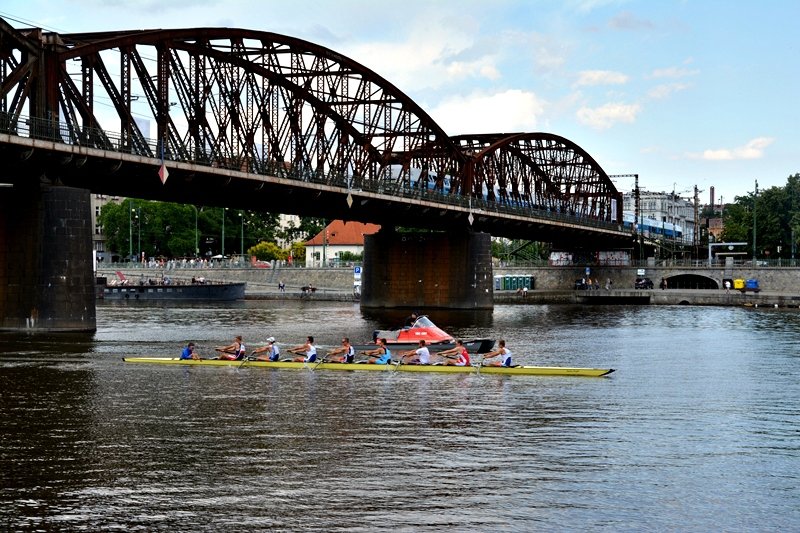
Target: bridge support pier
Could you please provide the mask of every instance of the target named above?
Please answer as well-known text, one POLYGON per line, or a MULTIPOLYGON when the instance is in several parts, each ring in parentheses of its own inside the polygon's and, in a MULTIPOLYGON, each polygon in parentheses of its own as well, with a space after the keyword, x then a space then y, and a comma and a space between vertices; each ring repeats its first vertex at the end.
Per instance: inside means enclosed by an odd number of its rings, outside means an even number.
POLYGON ((88 190, 46 185, 37 182, 33 185, 16 185, 12 187, 0 187, 0 330, 35 332, 90 332, 96 330, 95 289, 92 260, 90 196, 88 190))
POLYGON ((491 257, 491 242, 489 234, 464 231, 460 233, 400 233, 384 228, 380 232, 365 237, 365 242, 361 294, 361 308, 410 308, 491 309, 493 305, 493 281, 491 257))

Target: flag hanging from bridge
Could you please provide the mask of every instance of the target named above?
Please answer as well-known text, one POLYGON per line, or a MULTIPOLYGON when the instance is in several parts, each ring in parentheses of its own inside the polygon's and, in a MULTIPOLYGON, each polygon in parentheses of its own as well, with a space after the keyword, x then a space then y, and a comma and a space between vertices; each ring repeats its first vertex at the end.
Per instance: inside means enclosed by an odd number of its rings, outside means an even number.
POLYGON ((159 169, 158 173, 163 185, 167 181, 169 174, 168 170, 163 161, 159 169))
POLYGON ((168 179, 169 173, 165 164, 164 153, 164 144, 162 141, 161 146, 161 165, 159 169, 158 174, 162 182, 162 185, 164 185, 168 179))

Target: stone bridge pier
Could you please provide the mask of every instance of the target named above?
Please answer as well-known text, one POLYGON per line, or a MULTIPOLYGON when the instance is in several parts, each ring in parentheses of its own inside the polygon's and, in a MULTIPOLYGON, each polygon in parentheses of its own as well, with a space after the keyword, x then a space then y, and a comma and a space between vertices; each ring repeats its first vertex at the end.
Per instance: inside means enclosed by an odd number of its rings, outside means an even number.
POLYGON ((90 197, 88 190, 46 185, 37 181, 12 186, 0 186, 0 330, 38 332, 91 332, 96 330, 95 293, 92 258, 90 197))
POLYGON ((404 308, 491 309, 493 305, 493 283, 490 234, 471 232, 398 233, 391 228, 385 228, 375 234, 366 236, 365 241, 361 294, 361 308, 404 308))

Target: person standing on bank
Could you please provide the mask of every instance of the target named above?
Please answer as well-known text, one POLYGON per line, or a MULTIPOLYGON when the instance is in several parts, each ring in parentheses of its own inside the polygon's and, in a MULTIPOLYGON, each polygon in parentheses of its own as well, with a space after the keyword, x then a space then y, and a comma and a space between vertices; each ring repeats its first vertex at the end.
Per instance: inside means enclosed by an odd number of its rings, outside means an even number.
POLYGON ((501 366, 508 367, 512 366, 512 352, 506 348, 506 343, 504 339, 498 341, 499 348, 497 350, 484 354, 482 364, 486 366, 501 366), (500 356, 500 360, 488 363, 486 363, 486 359, 497 357, 500 356))

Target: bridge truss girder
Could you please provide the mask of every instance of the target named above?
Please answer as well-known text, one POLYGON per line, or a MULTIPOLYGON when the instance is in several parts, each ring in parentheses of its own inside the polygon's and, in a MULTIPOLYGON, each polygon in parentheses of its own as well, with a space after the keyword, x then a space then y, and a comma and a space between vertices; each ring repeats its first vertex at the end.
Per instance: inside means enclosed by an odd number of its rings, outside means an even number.
MULTIPOLYGON (((292 176, 340 187, 344 191, 405 191, 431 187, 443 197, 469 197, 478 205, 513 208, 522 215, 542 210, 616 224, 610 205, 620 196, 602 169, 586 152, 567 140, 550 134, 476 135, 449 138, 424 110, 393 85, 369 69, 329 49, 302 40, 271 33, 239 29, 215 28, 128 31, 62 35, 33 30, 14 30, 0 18, 0 130, 13 133, 26 111, 38 125, 30 134, 74 145, 266 176, 292 176), (148 130, 148 124, 155 127, 155 140, 148 130)), ((214 177, 212 173, 203 173, 209 182, 231 183, 231 176, 214 177)), ((184 198, 215 197, 215 191, 187 193, 184 198)), ((115 184, 116 189, 136 190, 136 186, 115 184)), ((415 226, 414 216, 403 225, 415 226)), ((166 190, 162 196, 175 198, 166 190)))

